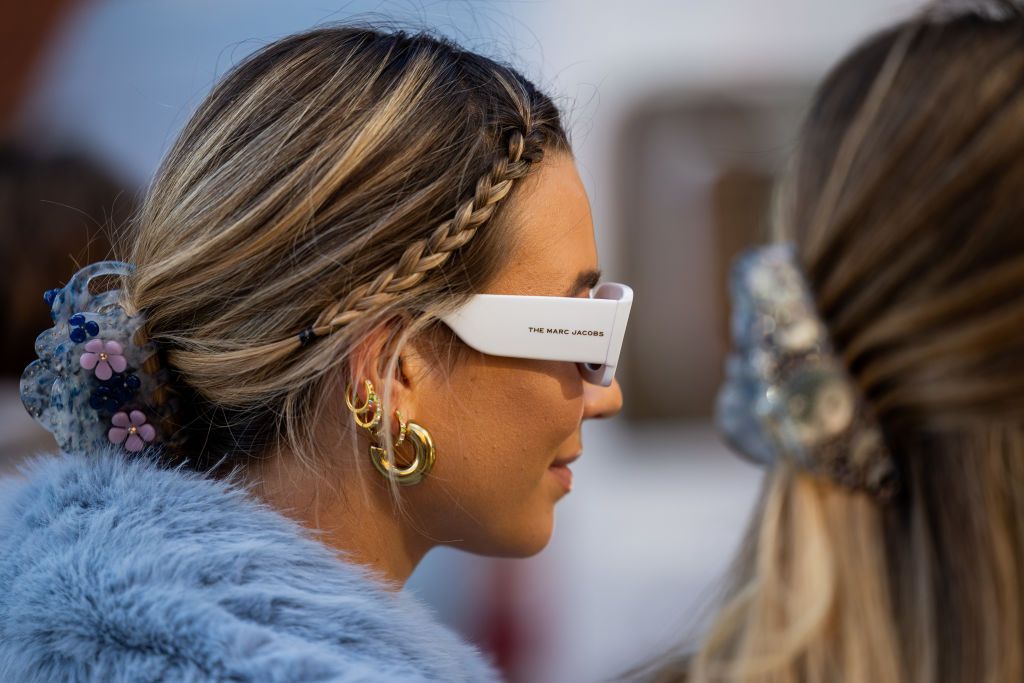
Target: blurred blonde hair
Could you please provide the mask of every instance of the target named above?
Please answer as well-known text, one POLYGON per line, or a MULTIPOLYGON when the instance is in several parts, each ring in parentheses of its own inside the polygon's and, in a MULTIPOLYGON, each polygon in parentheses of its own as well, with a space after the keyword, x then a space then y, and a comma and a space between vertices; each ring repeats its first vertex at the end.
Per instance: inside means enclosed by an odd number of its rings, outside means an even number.
POLYGON ((904 495, 888 505, 813 477, 782 460, 768 474, 746 539, 735 563, 727 598, 693 655, 662 667, 655 680, 885 683, 895 681, 1017 681, 1024 678, 1024 344, 1024 25, 1019 13, 995 23, 963 11, 940 22, 920 16, 871 38, 845 58, 818 89, 793 164, 780 187, 776 226, 781 238, 795 240, 822 316, 845 363, 877 413, 904 480, 904 495))
POLYGON ((403 345, 422 334, 457 342, 436 319, 484 287, 506 262, 516 237, 502 211, 520 181, 550 152, 570 152, 555 104, 515 70, 426 33, 330 26, 287 37, 267 45, 233 68, 198 108, 162 164, 123 250, 137 270, 127 283, 126 306, 147 312, 146 336, 158 342, 171 379, 160 391, 159 403, 174 404, 164 458, 199 468, 240 465, 283 446, 318 473, 328 467, 336 444, 324 443, 325 425, 349 416, 328 414, 324 407, 339 404, 347 380, 357 387, 372 372, 381 373, 388 452, 393 456, 389 391, 403 345), (318 336, 308 345, 300 344, 299 333, 312 325, 318 336), (381 367, 366 367, 365 352, 381 352, 381 367))

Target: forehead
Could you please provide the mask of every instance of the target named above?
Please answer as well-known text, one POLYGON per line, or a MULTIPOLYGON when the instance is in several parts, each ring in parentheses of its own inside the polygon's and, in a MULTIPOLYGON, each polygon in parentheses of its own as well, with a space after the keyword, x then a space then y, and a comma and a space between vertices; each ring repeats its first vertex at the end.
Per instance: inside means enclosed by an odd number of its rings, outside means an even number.
POLYGON ((572 158, 567 153, 547 156, 537 170, 525 178, 522 185, 514 195, 507 214, 513 238, 512 255, 505 267, 485 293, 564 296, 581 271, 597 269, 599 265, 590 206, 584 187, 572 158))

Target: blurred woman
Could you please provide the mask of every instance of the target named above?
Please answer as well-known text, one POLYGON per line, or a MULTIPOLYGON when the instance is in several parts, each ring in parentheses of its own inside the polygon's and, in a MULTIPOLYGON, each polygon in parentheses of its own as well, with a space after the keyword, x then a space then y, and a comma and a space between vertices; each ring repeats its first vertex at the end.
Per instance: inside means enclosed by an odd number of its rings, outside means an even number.
POLYGON ((1016 681, 1024 679, 1024 303, 1024 13, 1016 2, 946 2, 870 38, 837 64, 816 93, 791 167, 781 183, 774 226, 782 244, 754 251, 739 261, 733 275, 735 348, 719 403, 719 424, 738 450, 770 467, 724 603, 694 652, 662 666, 656 680, 801 682, 1016 681))

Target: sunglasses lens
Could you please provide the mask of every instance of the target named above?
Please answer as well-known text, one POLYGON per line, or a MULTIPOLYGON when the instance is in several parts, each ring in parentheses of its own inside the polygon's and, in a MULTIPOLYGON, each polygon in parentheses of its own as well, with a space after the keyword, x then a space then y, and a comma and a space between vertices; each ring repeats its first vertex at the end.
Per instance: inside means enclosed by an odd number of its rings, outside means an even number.
POLYGON ((611 339, 607 361, 605 364, 583 363, 578 363, 578 368, 584 379, 590 383, 608 387, 612 383, 633 297, 633 291, 629 286, 618 283, 607 282, 599 285, 591 291, 591 298, 596 299, 612 300, 620 302, 611 339))
POLYGON ((613 300, 621 300, 628 297, 631 302, 632 298, 632 289, 625 285, 619 283, 609 282, 600 284, 592 290, 591 298, 613 300))

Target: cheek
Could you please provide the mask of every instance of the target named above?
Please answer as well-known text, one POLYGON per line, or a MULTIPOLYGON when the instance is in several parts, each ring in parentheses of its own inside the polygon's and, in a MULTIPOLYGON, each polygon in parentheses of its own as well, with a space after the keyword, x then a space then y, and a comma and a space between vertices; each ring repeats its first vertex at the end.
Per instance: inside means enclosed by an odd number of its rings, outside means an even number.
POLYGON ((455 428, 450 445, 466 454, 487 455, 488 462, 478 462, 480 466, 489 464, 506 469, 514 463, 546 469, 551 460, 573 447, 580 424, 583 402, 582 383, 577 372, 572 364, 502 358, 498 363, 488 358, 488 363, 465 368, 452 382, 451 419, 455 428))
POLYGON ((434 538, 461 539, 458 546, 481 554, 527 556, 542 548, 550 536, 554 505, 565 491, 547 469, 555 458, 573 453, 578 446, 583 403, 583 383, 574 364, 488 357, 484 362, 463 365, 435 389, 437 399, 429 403, 429 412, 422 419, 435 438, 438 454, 430 486, 408 492, 421 503, 422 521, 434 538))

